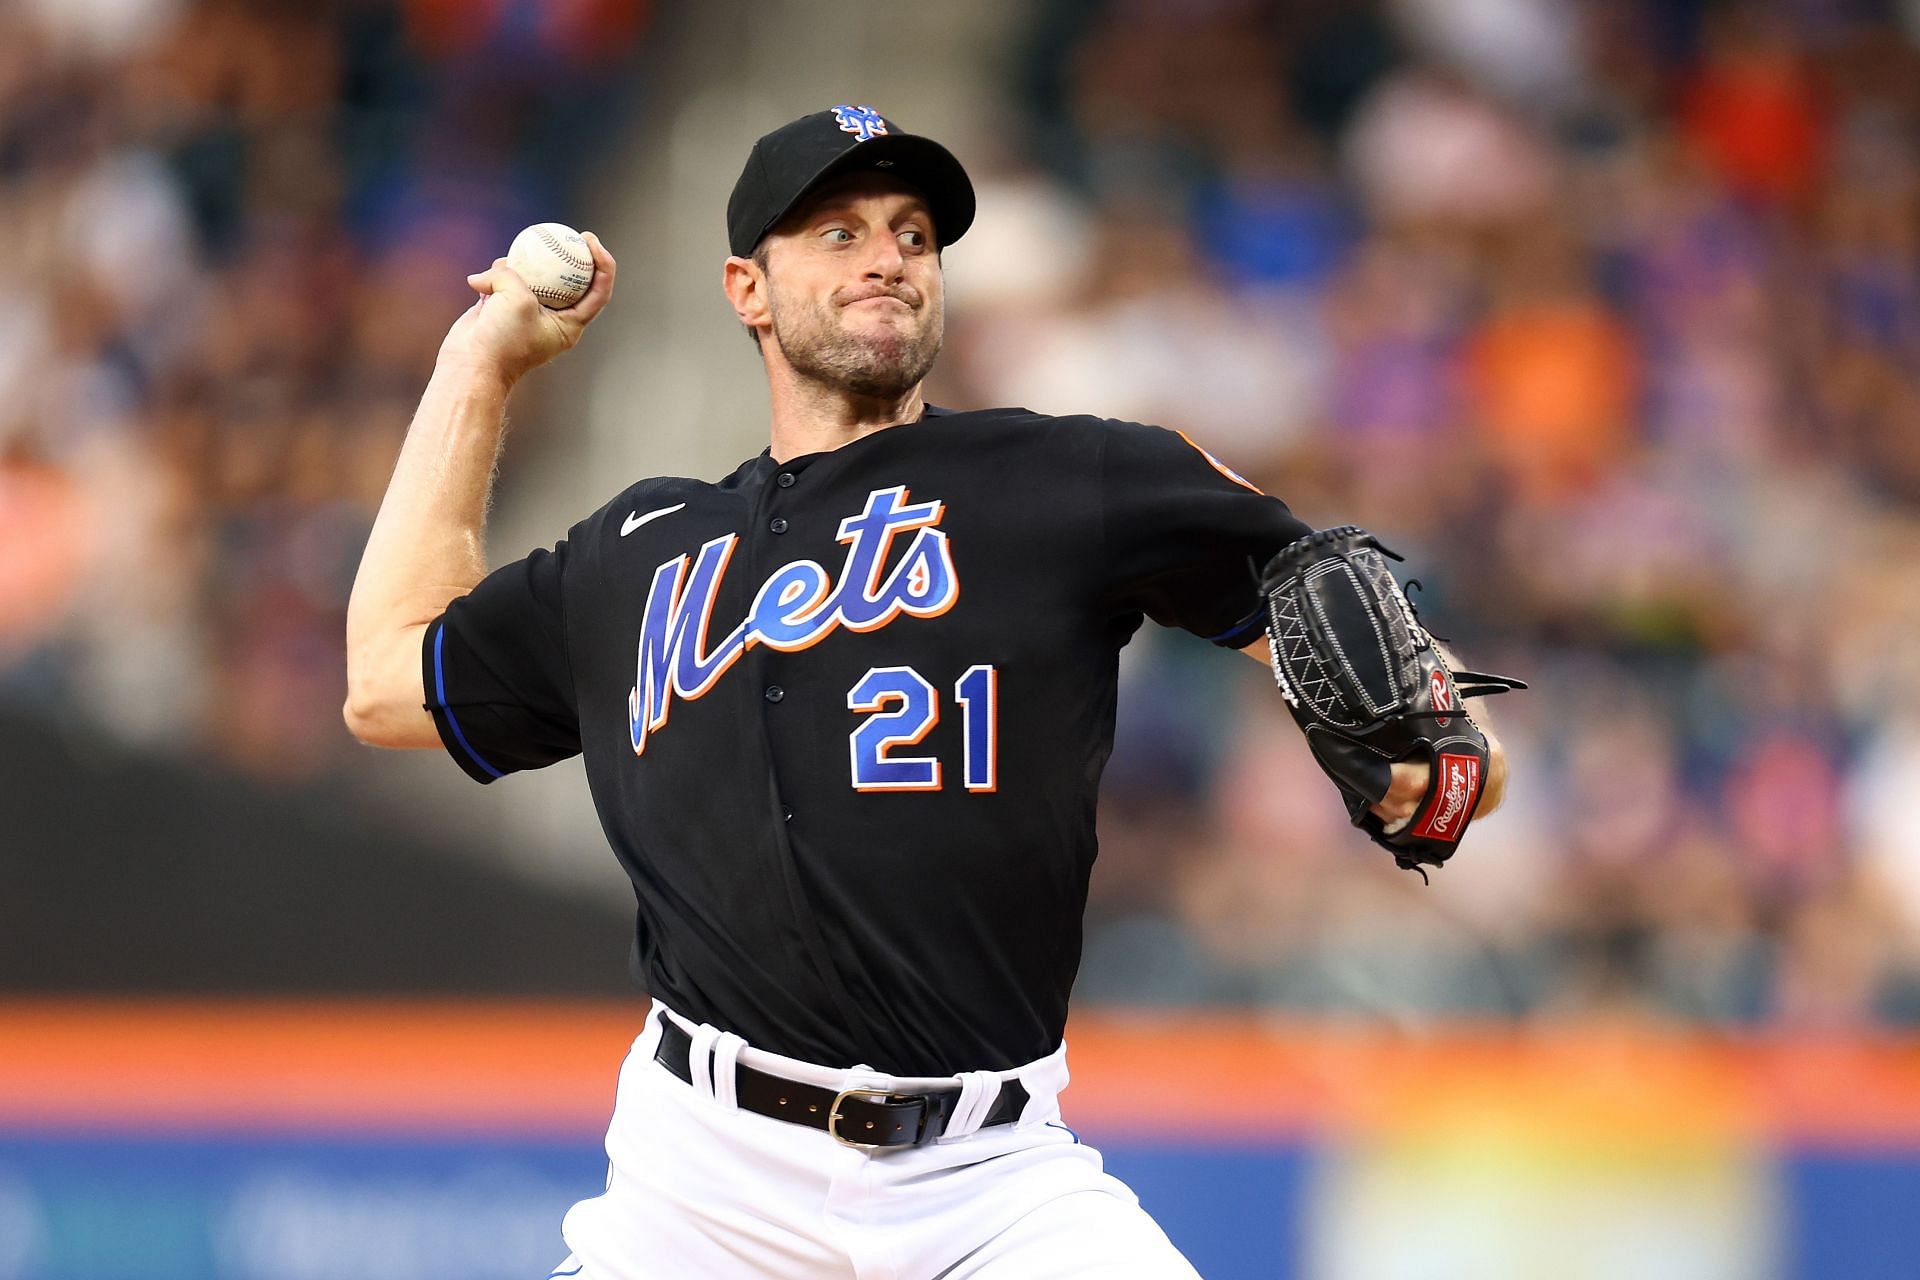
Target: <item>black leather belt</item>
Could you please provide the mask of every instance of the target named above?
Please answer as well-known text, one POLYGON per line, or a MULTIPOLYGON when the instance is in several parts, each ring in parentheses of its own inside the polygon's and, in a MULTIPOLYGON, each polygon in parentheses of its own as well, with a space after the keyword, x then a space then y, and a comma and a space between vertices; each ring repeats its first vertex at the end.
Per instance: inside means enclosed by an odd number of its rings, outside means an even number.
MULTIPOLYGON (((962 1092, 959 1087, 907 1094, 867 1088, 836 1091, 786 1079, 740 1064, 735 1064, 736 1103, 742 1110, 823 1130, 847 1146, 884 1148, 923 1145, 942 1135, 962 1092)), ((661 1015, 662 1033, 654 1059, 684 1082, 691 1083, 689 1064, 692 1037, 669 1018, 661 1015)), ((1006 1080, 981 1128, 1013 1122, 1020 1117, 1029 1096, 1018 1080, 1006 1080)))

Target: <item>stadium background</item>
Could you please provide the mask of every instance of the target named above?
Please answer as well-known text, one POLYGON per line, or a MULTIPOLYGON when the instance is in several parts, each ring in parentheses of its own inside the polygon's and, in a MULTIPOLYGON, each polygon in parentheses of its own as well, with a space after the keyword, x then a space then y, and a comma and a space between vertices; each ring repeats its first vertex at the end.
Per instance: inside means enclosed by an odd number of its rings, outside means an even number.
POLYGON ((1433 624, 1475 662, 1535 684, 1492 708, 1517 766, 1509 806, 1427 890, 1354 837, 1257 670, 1171 636, 1130 648, 1077 1014, 1070 1113, 1211 1277, 1910 1277, 1920 1245, 1920 845, 1908 804, 1920 743, 1920 3, 1667 0, 972 0, 947 6, 597 0, 18 0, 0 13, 0 1278, 535 1277, 560 1256, 559 1211, 600 1184, 597 1135, 638 1006, 624 976, 627 897, 570 766, 482 791, 440 760, 363 750, 341 730, 343 600, 397 443, 468 272, 536 219, 598 229, 623 262, 620 296, 586 345, 517 393, 492 549, 517 556, 642 473, 722 474, 763 442, 760 377, 717 292, 725 192, 758 131, 836 101, 864 102, 951 143, 977 176, 982 220, 950 257, 951 337, 931 397, 1176 423, 1317 523, 1364 522, 1410 556, 1433 624))

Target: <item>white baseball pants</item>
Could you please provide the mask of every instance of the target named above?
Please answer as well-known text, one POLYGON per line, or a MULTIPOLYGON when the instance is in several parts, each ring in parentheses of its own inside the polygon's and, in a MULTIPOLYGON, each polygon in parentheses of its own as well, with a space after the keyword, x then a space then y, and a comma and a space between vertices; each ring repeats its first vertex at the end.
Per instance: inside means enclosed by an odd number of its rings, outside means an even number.
POLYGON ((834 1090, 866 1086, 900 1092, 955 1083, 818 1067, 749 1048, 736 1037, 679 1020, 693 1036, 691 1086, 654 1061, 660 1022, 651 1015, 621 1069, 616 1106, 606 1141, 610 1164, 607 1191, 572 1207, 562 1229, 572 1255, 551 1274, 571 1280, 1069 1280, 1197 1280, 1197 1274, 1123 1184, 1103 1171, 1100 1155, 1059 1123, 1058 1095, 1067 1081, 1064 1049, 1001 1077, 973 1072, 946 1136, 927 1146, 871 1151, 844 1146, 825 1132, 737 1109, 731 1104, 735 1062, 834 1090), (1000 1078, 1019 1078, 1031 1098, 1018 1122, 966 1133, 991 1108, 1000 1078))

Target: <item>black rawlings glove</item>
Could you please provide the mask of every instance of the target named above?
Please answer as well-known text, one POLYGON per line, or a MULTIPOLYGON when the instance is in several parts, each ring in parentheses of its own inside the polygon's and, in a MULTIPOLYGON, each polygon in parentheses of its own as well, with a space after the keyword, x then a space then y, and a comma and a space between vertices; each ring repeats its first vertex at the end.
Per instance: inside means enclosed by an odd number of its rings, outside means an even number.
POLYGON ((1484 790, 1489 756, 1486 738, 1462 708, 1461 699, 1526 687, 1520 680, 1468 672, 1450 672, 1383 558, 1401 559, 1363 529, 1348 524, 1302 537, 1276 554, 1260 576, 1275 678, 1318 763, 1340 788, 1353 823, 1391 852, 1402 869, 1446 862, 1462 839, 1484 790), (1412 757, 1431 764, 1430 783, 1411 820, 1391 835, 1369 807, 1387 795, 1392 763, 1412 757))

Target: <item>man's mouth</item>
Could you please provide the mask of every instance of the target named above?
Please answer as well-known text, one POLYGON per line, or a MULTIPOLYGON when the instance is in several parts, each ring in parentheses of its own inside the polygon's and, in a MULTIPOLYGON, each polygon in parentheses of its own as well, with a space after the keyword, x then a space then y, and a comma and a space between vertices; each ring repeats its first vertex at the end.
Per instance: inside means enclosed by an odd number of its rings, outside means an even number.
POLYGON ((880 305, 891 304, 907 311, 913 310, 911 304, 896 295, 884 293, 855 299, 843 304, 846 307, 855 307, 863 305, 875 304, 880 305))

